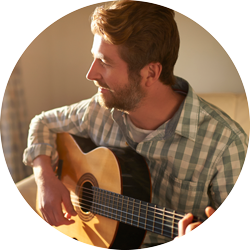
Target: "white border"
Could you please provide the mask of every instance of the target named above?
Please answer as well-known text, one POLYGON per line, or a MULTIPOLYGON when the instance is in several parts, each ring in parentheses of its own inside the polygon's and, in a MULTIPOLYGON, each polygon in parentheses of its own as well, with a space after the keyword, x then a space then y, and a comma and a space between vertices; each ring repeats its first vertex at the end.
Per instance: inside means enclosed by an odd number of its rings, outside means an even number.
MULTIPOLYGON (((47 27, 60 18, 71 12, 87 5, 85 1, 46 0, 42 1, 19 0, 9 0, 1 3, 0 22, 1 27, 0 52, 0 72, 1 88, 0 95, 1 101, 10 75, 16 63, 29 44, 47 27)), ((167 1, 147 1, 170 7, 197 22, 214 36, 227 52, 234 63, 240 75, 247 94, 249 97, 249 46, 250 42, 248 34, 250 20, 248 11, 249 2, 241 0, 237 1, 213 0, 208 2, 195 0, 183 1, 175 0, 167 1)), ((238 248, 245 249, 249 248, 248 237, 248 226, 250 221, 247 209, 250 205, 248 180, 249 172, 249 157, 247 156, 241 175, 235 187, 229 196, 217 212, 197 230, 193 231, 188 236, 164 245, 155 248, 160 249, 177 249, 181 248, 194 249, 234 249, 238 248)), ((11 248, 40 249, 47 248, 52 249, 56 248, 67 249, 74 247, 85 247, 80 243, 72 240, 58 232, 39 219, 19 194, 10 176, 1 149, 0 158, 2 165, 0 169, 1 183, 1 240, 0 246, 11 248)), ((86 244, 85 249, 94 249, 86 244)), ((91 0, 91 4, 101 2, 91 0)))

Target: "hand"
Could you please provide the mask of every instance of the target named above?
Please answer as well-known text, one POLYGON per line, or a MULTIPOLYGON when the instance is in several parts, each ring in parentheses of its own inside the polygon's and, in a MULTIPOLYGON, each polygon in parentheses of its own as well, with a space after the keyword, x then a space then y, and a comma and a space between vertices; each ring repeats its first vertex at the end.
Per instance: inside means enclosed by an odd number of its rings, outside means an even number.
POLYGON ((51 165, 49 156, 38 156, 34 161, 34 173, 38 189, 39 208, 45 221, 49 223, 51 226, 69 225, 75 222, 71 220, 71 216, 77 215, 76 211, 75 211, 70 199, 70 193, 60 180, 58 180, 53 171, 51 165), (63 204, 67 213, 64 214, 62 210, 62 204, 63 204))
MULTIPOLYGON (((192 223, 193 219, 193 215, 190 213, 189 213, 185 215, 182 220, 179 221, 178 226, 178 234, 179 234, 177 238, 182 236, 188 233, 193 230, 201 224, 201 222, 198 222, 192 223)), ((205 210, 205 212, 208 218, 216 211, 211 207, 207 207, 205 210)))

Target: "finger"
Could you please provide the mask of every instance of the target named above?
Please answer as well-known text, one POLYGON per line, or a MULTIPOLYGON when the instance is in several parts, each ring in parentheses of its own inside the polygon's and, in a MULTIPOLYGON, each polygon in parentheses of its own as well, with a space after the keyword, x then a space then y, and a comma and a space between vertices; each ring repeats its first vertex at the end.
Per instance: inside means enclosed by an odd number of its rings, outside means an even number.
POLYGON ((54 226, 56 222, 56 220, 52 211, 46 210, 46 211, 45 213, 45 209, 41 208, 40 210, 45 221, 51 225, 52 226, 54 226))
POLYGON ((50 224, 49 221, 49 220, 45 214, 40 210, 41 213, 43 218, 46 222, 50 224))
POLYGON ((185 233, 186 234, 190 232, 196 228, 202 223, 200 222, 195 222, 197 223, 192 223, 187 226, 185 233))
POLYGON ((190 213, 189 213, 185 215, 182 220, 179 221, 178 226, 178 236, 183 236, 185 233, 187 227, 191 222, 192 224, 193 219, 193 215, 190 213))
POLYGON ((67 219, 71 219, 71 215, 68 213, 64 213, 64 217, 67 219))
POLYGON ((53 212, 54 213, 55 221, 56 221, 55 226, 65 225, 69 225, 73 223, 74 223, 74 221, 67 218, 66 218, 64 213, 63 213, 61 205, 57 205, 59 206, 56 206, 53 212))
POLYGON ((72 216, 76 216, 77 214, 77 213, 74 208, 70 198, 69 192, 65 192, 65 193, 62 198, 63 199, 62 201, 66 211, 68 211, 66 212, 72 216))
POLYGON ((55 219, 53 213, 49 207, 48 209, 46 205, 45 207, 43 200, 39 200, 39 209, 41 213, 44 220, 48 223, 53 226, 55 223, 55 219))
POLYGON ((71 219, 71 215, 67 213, 64 213, 64 217, 68 220, 68 225, 73 224, 75 221, 71 219))
POLYGON ((71 219, 71 215, 67 213, 64 213, 64 217, 68 220, 71 222, 69 223, 74 223, 76 221, 72 220, 71 219))
POLYGON ((205 211, 206 214, 208 218, 216 211, 211 207, 210 206, 206 208, 205 211))

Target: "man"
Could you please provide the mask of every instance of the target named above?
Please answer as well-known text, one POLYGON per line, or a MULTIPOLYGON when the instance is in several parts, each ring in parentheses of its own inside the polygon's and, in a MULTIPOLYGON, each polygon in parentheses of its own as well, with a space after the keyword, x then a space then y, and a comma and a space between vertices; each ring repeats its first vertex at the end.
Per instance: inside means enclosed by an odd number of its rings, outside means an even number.
MULTIPOLYGON (((152 203, 185 213, 189 213, 179 224, 179 237, 195 228, 199 223, 192 224, 192 214, 205 218, 213 213, 225 199, 233 187, 241 170, 244 161, 247 148, 247 137, 242 128, 221 111, 198 97, 186 81, 173 75, 174 66, 178 56, 179 42, 179 34, 174 18, 174 12, 167 8, 148 3, 129 1, 120 1, 107 8, 97 8, 93 14, 91 28, 94 35, 93 47, 91 51, 94 59, 87 76, 98 88, 98 94, 90 99, 70 106, 57 109, 43 113, 32 120, 29 133, 28 146, 24 154, 24 164, 34 166, 34 173, 37 185, 41 211, 45 220, 52 225, 68 225, 75 222, 69 219, 76 214, 69 197, 69 193, 65 186, 55 177, 51 166, 57 161, 57 154, 55 142, 57 132, 65 132, 92 139, 96 145, 120 147, 130 147, 145 158, 149 167, 152 184, 152 203), (62 213, 61 202, 66 207, 67 217, 62 213)), ((144 241, 143 247, 159 244, 167 241, 167 239, 153 234, 148 233, 144 241)))

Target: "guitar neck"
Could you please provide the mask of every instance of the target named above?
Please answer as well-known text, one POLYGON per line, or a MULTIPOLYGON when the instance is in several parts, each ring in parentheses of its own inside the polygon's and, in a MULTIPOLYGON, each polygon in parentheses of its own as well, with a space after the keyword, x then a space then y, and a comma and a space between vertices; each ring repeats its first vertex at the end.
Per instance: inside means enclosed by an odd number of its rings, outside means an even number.
POLYGON ((156 205, 125 196, 97 188, 98 187, 93 187, 93 201, 90 209, 92 213, 101 215, 117 221, 118 221, 158 234, 174 239, 178 234, 178 224, 179 220, 183 218, 184 214, 177 213, 173 210, 168 209, 160 207, 156 205))

